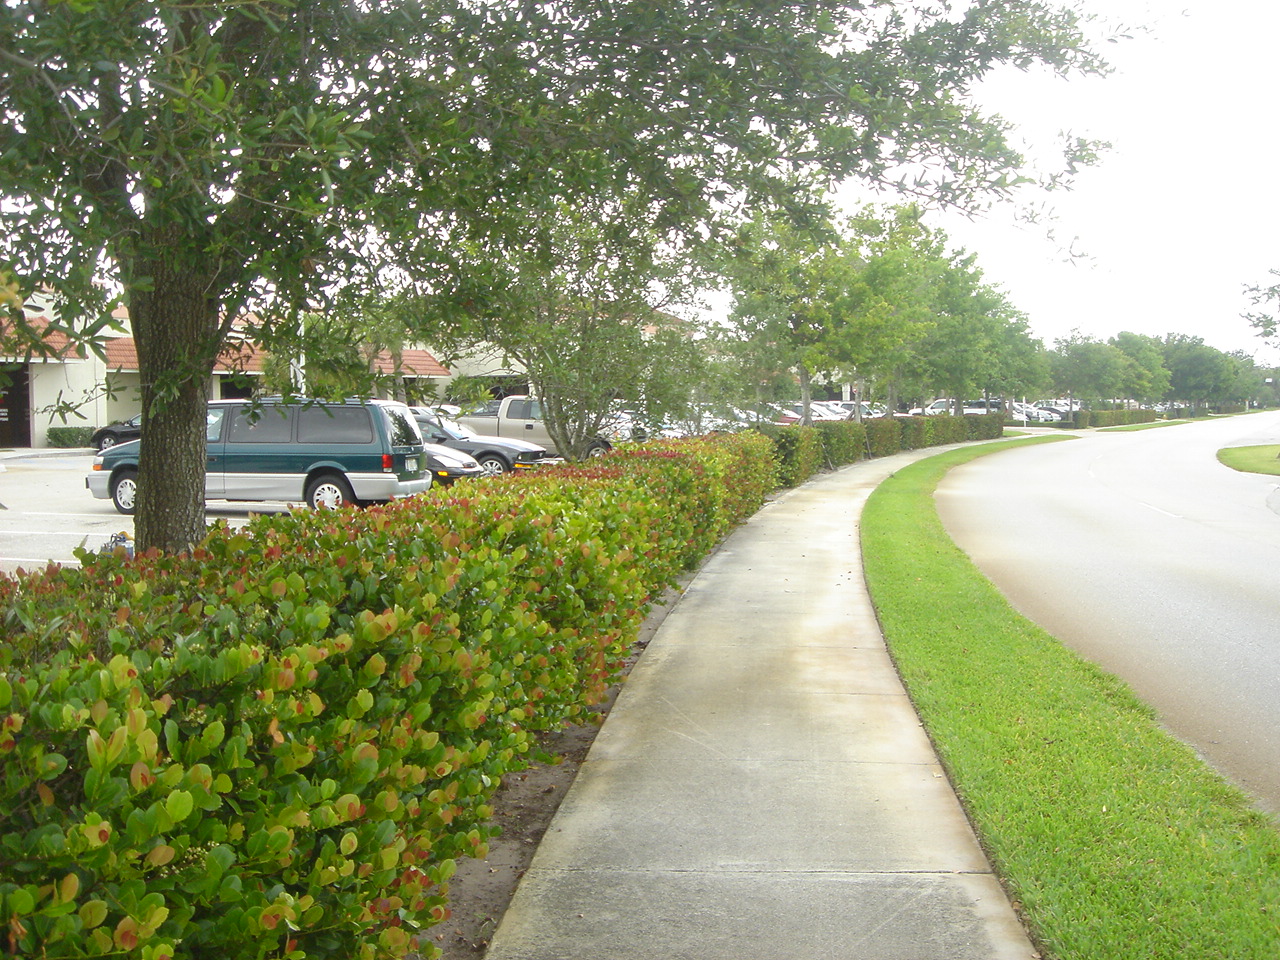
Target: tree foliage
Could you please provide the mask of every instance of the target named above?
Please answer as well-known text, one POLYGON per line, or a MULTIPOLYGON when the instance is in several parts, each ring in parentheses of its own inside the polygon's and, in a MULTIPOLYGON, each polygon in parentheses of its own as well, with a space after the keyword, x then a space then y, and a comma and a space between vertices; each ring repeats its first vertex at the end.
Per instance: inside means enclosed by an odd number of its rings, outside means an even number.
POLYGON ((1118 349, 1124 355, 1120 383, 1120 395, 1143 402, 1153 402, 1165 398, 1170 386, 1170 374, 1164 364, 1163 347, 1159 338, 1147 336, 1125 331, 1110 339, 1109 344, 1118 349))
POLYGON ((923 378, 938 396, 954 398, 958 407, 968 398, 989 391, 998 379, 1000 350, 1016 313, 1001 290, 984 283, 974 255, 961 252, 953 255, 940 275, 934 302, 935 321, 932 328, 920 344, 917 351, 923 378))
POLYGON ((1280 318, 1277 314, 1280 307, 1280 270, 1268 271, 1273 282, 1269 283, 1246 285, 1244 291, 1250 302, 1251 309, 1243 313, 1243 317, 1258 331, 1258 336, 1266 338, 1275 338, 1280 330, 1280 318))
POLYGON ((796 371, 807 413, 812 376, 824 372, 852 380, 885 372, 898 360, 905 345, 924 336, 933 322, 936 286, 946 267, 938 254, 938 240, 923 227, 919 209, 903 207, 878 215, 869 209, 843 222, 799 225, 781 216, 760 215, 740 229, 723 268, 735 290, 733 320, 747 339, 772 346, 782 364, 796 371))
POLYGON ((1170 374, 1169 395, 1171 399, 1192 405, 1227 399, 1232 393, 1239 373, 1237 361, 1230 356, 1204 343, 1202 338, 1179 334, 1170 334, 1163 341, 1164 363, 1170 374))
POLYGON ((0 193, 6 196, 0 252, 28 291, 48 285, 62 296, 62 323, 91 338, 101 332, 102 301, 118 294, 127 305, 139 351, 144 429, 136 532, 142 545, 184 550, 202 530, 203 410, 210 369, 241 310, 249 305, 270 324, 323 301, 336 285, 374 283, 388 260, 414 270, 455 256, 459 234, 516 237, 528 218, 507 214, 608 192, 645 191, 672 238, 697 236, 728 201, 792 204, 790 169, 890 183, 959 204, 1014 188, 1021 162, 1000 119, 981 115, 968 100, 973 83, 997 65, 1046 63, 1062 72, 1101 69, 1072 12, 1051 3, 1005 0, 963 6, 792 0, 768 4, 700 3, 389 0, 355 5, 338 0, 84 1, 56 4, 14 0, 0 7, 0 193))
POLYGON ((411 303, 417 316, 407 322, 446 353, 468 353, 480 345, 497 350, 521 368, 539 399, 547 428, 561 454, 581 459, 608 430, 622 403, 655 423, 681 412, 699 375, 704 357, 693 343, 697 326, 657 307, 679 305, 684 287, 683 259, 663 244, 654 227, 655 211, 635 195, 622 198, 608 194, 528 215, 527 245, 473 242, 449 273, 433 277, 437 292, 427 289, 411 303))
POLYGON ((1060 395, 1072 398, 1094 400, 1120 396, 1126 369, 1125 354, 1117 347, 1083 335, 1077 330, 1067 337, 1057 340, 1050 356, 1054 386, 1060 395))

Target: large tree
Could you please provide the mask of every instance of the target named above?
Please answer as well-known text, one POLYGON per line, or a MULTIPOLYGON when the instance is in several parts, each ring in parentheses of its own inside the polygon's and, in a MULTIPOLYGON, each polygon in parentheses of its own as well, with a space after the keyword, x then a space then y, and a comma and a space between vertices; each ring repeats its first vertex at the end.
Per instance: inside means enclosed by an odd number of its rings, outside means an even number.
POLYGON ((1027 318, 1012 306, 1005 304, 1000 308, 991 343, 994 362, 984 389, 1006 401, 1042 395, 1051 383, 1050 363, 1043 342, 1031 335, 1027 318))
POLYGON ((797 374, 805 419, 808 423, 812 377, 819 373, 837 374, 851 380, 887 369, 907 342, 921 337, 930 326, 937 286, 947 267, 938 240, 921 225, 919 209, 907 206, 878 215, 870 208, 838 225, 824 222, 797 224, 782 216, 761 215, 741 228, 723 268, 735 291, 733 319, 748 339, 771 346, 779 360, 797 374))
POLYGON ((1194 406, 1231 400, 1239 371, 1239 361, 1231 356, 1206 344, 1202 338, 1180 334, 1168 334, 1163 342, 1164 363, 1170 375, 1169 399, 1194 406))
POLYGON ((1164 398, 1170 388, 1170 374, 1164 363, 1163 346, 1159 338, 1125 331, 1110 339, 1109 343, 1125 354, 1121 382, 1121 395, 1143 403, 1150 403, 1164 398))
POLYGON ((1046 1, 980 0, 961 6, 793 0, 764 4, 575 0, 389 0, 355 5, 344 0, 75 0, 6 0, 0 14, 0 215, 0 254, 27 291, 46 286, 61 295, 63 324, 104 317, 103 303, 118 294, 128 308, 139 355, 144 429, 136 526, 139 544, 181 551, 203 536, 204 402, 213 362, 245 307, 266 319, 260 337, 342 284, 374 282, 381 258, 406 254, 383 238, 417 234, 416 254, 451 243, 459 232, 511 235, 528 221, 504 216, 508 208, 553 204, 627 184, 657 198, 673 236, 702 228, 724 201, 788 202, 789 167, 891 183, 954 202, 1011 189, 1021 164, 999 119, 980 116, 968 99, 973 84, 996 65, 1046 63, 1061 71, 1099 69, 1073 13, 1046 1))
POLYGON ((682 304, 687 285, 686 259, 654 229, 664 216, 640 191, 622 197, 609 192, 529 213, 522 244, 466 240, 451 269, 438 268, 414 302, 419 317, 408 322, 446 356, 471 353, 479 346, 498 351, 521 368, 539 399, 548 431, 562 455, 578 460, 592 451, 623 405, 655 423, 683 411, 704 357, 694 344, 696 326, 668 312, 682 304))
POLYGON ((1054 385, 1059 394, 1069 398, 1094 400, 1117 397, 1122 391, 1126 369, 1126 355, 1117 347, 1073 330, 1070 335, 1056 341, 1050 357, 1054 385))
POLYGON ((966 400, 987 392, 1000 382, 1000 351, 1012 340, 1016 331, 1011 325, 1022 319, 1002 290, 984 282, 975 256, 962 251, 952 255, 939 279, 933 304, 934 318, 931 328, 915 349, 924 379, 936 394, 954 400, 954 413, 960 413, 966 400))

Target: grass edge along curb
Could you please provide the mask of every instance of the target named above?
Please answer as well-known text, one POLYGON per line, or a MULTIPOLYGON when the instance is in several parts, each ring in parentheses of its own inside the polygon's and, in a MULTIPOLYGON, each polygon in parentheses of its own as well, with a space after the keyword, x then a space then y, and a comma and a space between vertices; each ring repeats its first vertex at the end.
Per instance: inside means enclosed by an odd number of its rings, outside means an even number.
POLYGON ((1273 820, 1251 808, 1249 798, 1210 769, 1189 747, 1169 734, 1124 683, 1089 663, 1017 613, 946 535, 931 494, 948 469, 977 457, 1041 439, 969 447, 926 459, 899 471, 872 493, 861 522, 866 577, 893 660, 982 843, 1044 956, 1065 960, 1272 959, 1280 955, 1280 831, 1273 820))
POLYGON ((1250 446, 1221 448, 1217 453, 1217 460, 1224 465, 1236 471, 1264 475, 1280 475, 1280 445, 1270 444, 1250 446))

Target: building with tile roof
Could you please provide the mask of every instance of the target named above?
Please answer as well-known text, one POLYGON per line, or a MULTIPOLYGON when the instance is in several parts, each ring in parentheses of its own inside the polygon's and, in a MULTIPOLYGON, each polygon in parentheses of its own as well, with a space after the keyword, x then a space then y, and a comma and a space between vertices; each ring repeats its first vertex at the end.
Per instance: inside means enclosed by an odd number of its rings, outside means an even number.
MULTIPOLYGON (((45 331, 53 314, 50 303, 37 297, 26 304, 28 322, 43 336, 40 345, 19 349, 0 338, 0 371, 6 375, 7 385, 0 385, 0 447, 48 447, 48 428, 55 426, 99 426, 127 419, 140 412, 140 376, 136 342, 128 335, 113 336, 103 341, 103 356, 72 344, 65 334, 55 329, 45 331), (62 403, 76 404, 76 413, 64 420, 54 410, 62 403)), ((209 391, 212 399, 251 396, 259 392, 267 353, 250 340, 230 341, 215 363, 209 391)), ((375 373, 405 381, 423 381, 415 392, 434 396, 437 384, 451 379, 451 372, 424 348, 413 347, 394 352, 382 349, 371 361, 375 373)), ((118 307, 113 313, 122 335, 128 324, 127 312, 118 307)))

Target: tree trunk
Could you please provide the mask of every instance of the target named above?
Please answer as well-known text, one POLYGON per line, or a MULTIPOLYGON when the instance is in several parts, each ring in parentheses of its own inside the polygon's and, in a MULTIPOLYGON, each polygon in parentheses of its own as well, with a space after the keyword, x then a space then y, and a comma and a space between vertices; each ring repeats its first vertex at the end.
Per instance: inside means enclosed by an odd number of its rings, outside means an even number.
POLYGON ((806 364, 802 362, 797 365, 798 377, 801 390, 802 413, 801 424, 807 426, 812 425, 811 397, 811 376, 806 364))
POLYGON ((135 536, 139 549, 157 548, 167 553, 188 552, 205 536, 206 417, 212 368, 221 345, 218 299, 210 295, 210 280, 161 255, 154 261, 133 265, 135 275, 144 274, 150 282, 130 285, 127 300, 138 353, 141 379, 142 423, 135 536))

